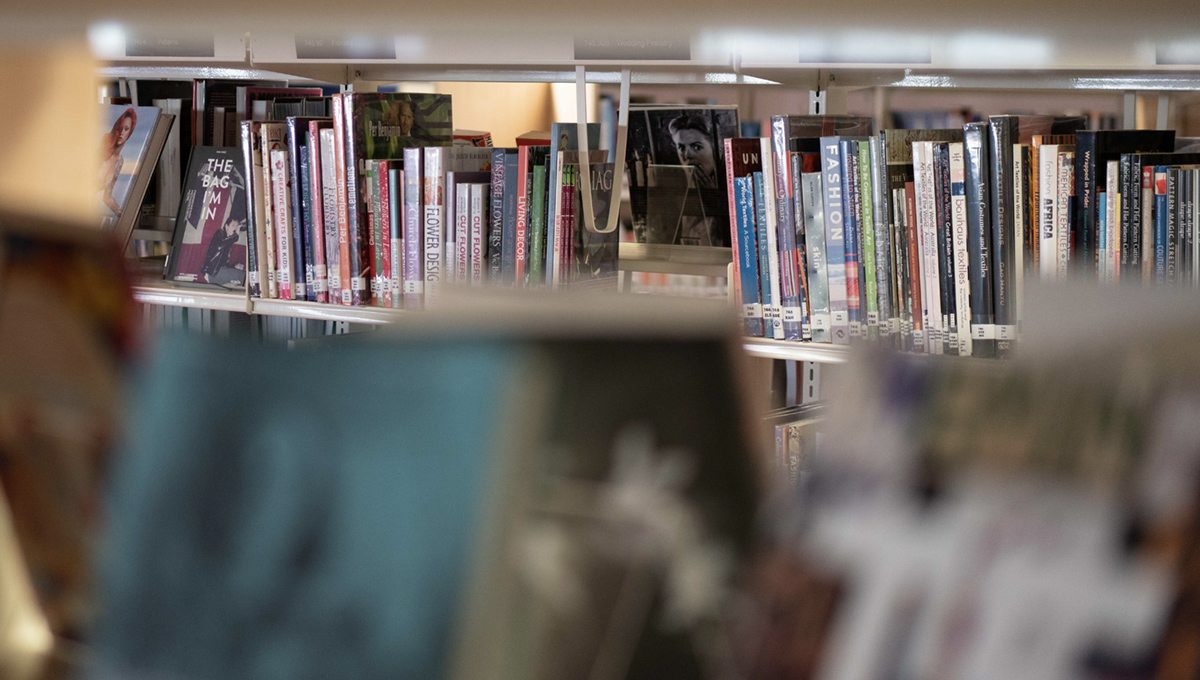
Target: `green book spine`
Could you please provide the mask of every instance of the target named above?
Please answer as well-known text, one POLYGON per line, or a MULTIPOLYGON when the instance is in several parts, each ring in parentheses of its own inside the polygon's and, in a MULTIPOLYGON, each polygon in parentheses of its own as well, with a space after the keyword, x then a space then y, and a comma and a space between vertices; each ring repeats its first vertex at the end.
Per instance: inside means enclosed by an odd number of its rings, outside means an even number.
POLYGON ((377 306, 382 304, 383 267, 382 248, 383 241, 382 226, 382 215, 380 189, 380 163, 376 161, 369 161, 368 166, 368 175, 366 180, 370 187, 369 192, 371 203, 371 208, 374 218, 370 224, 372 241, 373 245, 372 250, 374 265, 372 283, 372 304, 377 306))
POLYGON ((879 335, 879 317, 876 272, 874 211, 871 170, 872 164, 869 142, 859 142, 859 160, 862 214, 861 229, 863 246, 862 251, 864 274, 864 287, 869 340, 877 340, 879 335))
POLYGON ((543 285, 543 268, 545 253, 545 214, 546 180, 547 169, 546 165, 538 165, 533 168, 533 175, 530 202, 531 217, 530 222, 531 239, 530 258, 530 272, 531 286, 543 285))

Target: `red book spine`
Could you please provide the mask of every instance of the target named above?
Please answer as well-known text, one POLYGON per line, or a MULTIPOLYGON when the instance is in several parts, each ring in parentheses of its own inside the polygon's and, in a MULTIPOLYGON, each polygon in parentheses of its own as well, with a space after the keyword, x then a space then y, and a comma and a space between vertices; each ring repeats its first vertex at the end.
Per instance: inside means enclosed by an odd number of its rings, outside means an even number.
POLYGON ((392 307, 392 299, 393 293, 390 273, 392 269, 391 237, 392 227, 390 216, 390 200, 389 163, 384 160, 376 164, 376 172, 378 176, 379 203, 380 209, 378 218, 380 225, 380 241, 377 247, 380 249, 382 263, 381 270, 378 276, 381 300, 379 305, 385 307, 392 307))
POLYGON ((346 130, 344 121, 342 96, 332 96, 331 103, 335 145, 334 144, 336 173, 338 234, 339 248, 339 271, 342 288, 341 304, 347 305, 351 304, 351 280, 349 267, 350 257, 350 245, 348 223, 348 215, 349 203, 347 195, 345 149, 346 130))
POLYGON ((529 146, 518 146, 517 181, 516 233, 515 284, 519 287, 523 286, 525 281, 526 261, 528 257, 527 249, 528 185, 528 154, 529 146))
POLYGON ((905 203, 906 229, 908 236, 910 291, 912 303, 912 318, 914 341, 914 349, 925 351, 923 320, 923 309, 921 293, 921 284, 920 253, 918 246, 918 230, 915 200, 915 187, 913 182, 905 182, 905 203))
POLYGON ((741 277, 737 268, 740 261, 737 227, 737 211, 735 198, 734 155, 732 138, 725 138, 724 143, 727 182, 727 188, 729 215, 729 221, 731 236, 732 263, 734 263, 734 269, 728 280, 728 285, 732 287, 733 298, 737 304, 741 305, 741 277))

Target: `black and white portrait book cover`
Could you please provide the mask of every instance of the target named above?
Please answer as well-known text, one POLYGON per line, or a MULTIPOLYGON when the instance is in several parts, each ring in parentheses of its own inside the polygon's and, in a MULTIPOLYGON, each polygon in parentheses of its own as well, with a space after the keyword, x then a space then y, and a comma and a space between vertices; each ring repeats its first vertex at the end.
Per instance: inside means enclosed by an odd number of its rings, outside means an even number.
POLYGON ((634 105, 629 108, 627 162, 633 228, 636 240, 641 243, 730 247, 728 198, 724 165, 724 140, 740 134, 736 106, 690 106, 634 105))

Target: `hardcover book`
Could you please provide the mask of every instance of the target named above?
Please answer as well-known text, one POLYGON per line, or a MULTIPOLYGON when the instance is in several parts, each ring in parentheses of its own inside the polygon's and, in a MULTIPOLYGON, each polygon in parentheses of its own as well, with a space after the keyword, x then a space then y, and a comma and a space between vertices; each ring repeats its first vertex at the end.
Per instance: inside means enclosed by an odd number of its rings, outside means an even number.
POLYGON ((173 121, 173 116, 162 115, 158 107, 134 107, 103 104, 103 123, 105 132, 100 140, 99 195, 99 207, 103 228, 115 234, 123 245, 137 224, 141 203, 173 121))
POLYGON ((730 245, 728 193, 724 173, 724 140, 738 136, 738 110, 733 106, 678 107, 640 106, 635 104, 630 107, 626 160, 630 185, 630 201, 635 239, 642 243, 726 247, 730 245))
POLYGON ((246 275, 246 236, 247 220, 245 192, 244 160, 238 147, 195 147, 189 167, 165 275, 168 281, 207 283, 228 287, 244 286, 246 275))
MULTIPOLYGON (((600 289, 616 292, 618 287, 619 230, 608 233, 594 233, 587 228, 577 212, 572 235, 573 267, 571 282, 573 286, 600 289)), ((592 162, 590 166, 592 204, 597 224, 605 222, 612 207, 610 200, 614 195, 612 191, 614 184, 614 163, 592 162)), ((576 193, 580 193, 590 188, 577 186, 576 193)), ((577 199, 576 206, 582 206, 582 199, 577 199)))

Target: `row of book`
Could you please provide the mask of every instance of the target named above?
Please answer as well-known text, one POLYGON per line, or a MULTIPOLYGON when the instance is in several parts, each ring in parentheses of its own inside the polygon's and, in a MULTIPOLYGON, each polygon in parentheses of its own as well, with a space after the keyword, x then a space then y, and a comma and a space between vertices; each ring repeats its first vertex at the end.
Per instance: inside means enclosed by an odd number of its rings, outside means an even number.
MULTIPOLYGON (((588 228, 582 214, 580 161, 574 125, 556 124, 549 133, 523 135, 514 149, 452 145, 450 98, 442 94, 346 93, 328 99, 333 116, 287 116, 283 121, 243 121, 240 125, 241 148, 196 147, 176 224, 174 255, 167 263, 166 278, 181 282, 238 285, 247 280, 252 296, 352 305, 421 308, 444 284, 537 286, 582 285, 616 287, 618 232, 602 233, 588 228), (235 248, 239 229, 246 233, 245 251, 235 248), (223 238, 232 245, 217 253, 223 238)), ((589 151, 588 163, 594 225, 607 223, 614 176, 608 150, 589 151)), ((599 147, 599 125, 588 125, 589 147, 599 147)), ((473 142, 491 144, 487 133, 475 133, 473 142)))
POLYGON ((871 131, 869 119, 846 116, 775 116, 770 137, 725 139, 731 235, 738 275, 733 282, 747 335, 845 344, 857 339, 884 340, 908 351, 1002 357, 1012 350, 1021 314, 1025 277, 1055 280, 1080 275, 1113 282, 1132 276, 1146 282, 1195 285, 1200 282, 1196 211, 1200 206, 1200 154, 1177 152, 1173 131, 1086 131, 1082 116, 997 116, 956 129, 871 131))

